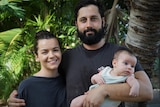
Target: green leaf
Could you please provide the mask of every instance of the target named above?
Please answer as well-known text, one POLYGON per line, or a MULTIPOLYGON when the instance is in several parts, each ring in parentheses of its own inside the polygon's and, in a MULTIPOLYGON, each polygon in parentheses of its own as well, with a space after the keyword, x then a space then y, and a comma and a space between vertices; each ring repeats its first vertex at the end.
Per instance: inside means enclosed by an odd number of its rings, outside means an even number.
POLYGON ((6 42, 7 43, 11 45, 18 36, 19 38, 19 36, 22 31, 22 29, 18 28, 14 28, 16 29, 7 30, 9 31, 0 32, 0 49, 2 50, 6 48, 7 48, 6 46, 6 42))
POLYGON ((14 28, 16 29, 7 30, 9 31, 0 32, 0 39, 2 39, 4 41, 9 43, 15 39, 16 39, 17 35, 18 37, 22 31, 22 29, 18 28, 14 28))
POLYGON ((0 2, 0 6, 7 5, 8 4, 8 0, 1 0, 0 2))

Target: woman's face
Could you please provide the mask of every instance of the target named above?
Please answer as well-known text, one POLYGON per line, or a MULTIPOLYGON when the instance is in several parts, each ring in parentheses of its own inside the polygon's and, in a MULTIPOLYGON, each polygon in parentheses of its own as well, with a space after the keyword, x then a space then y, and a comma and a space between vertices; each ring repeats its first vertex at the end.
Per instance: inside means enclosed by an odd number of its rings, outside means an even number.
POLYGON ((45 71, 48 70, 52 70, 50 71, 57 70, 59 65, 61 61, 62 56, 60 47, 58 42, 56 38, 52 38, 50 39, 42 39, 38 40, 38 47, 37 45, 38 51, 36 57, 36 61, 39 61, 41 65, 41 69, 45 71))

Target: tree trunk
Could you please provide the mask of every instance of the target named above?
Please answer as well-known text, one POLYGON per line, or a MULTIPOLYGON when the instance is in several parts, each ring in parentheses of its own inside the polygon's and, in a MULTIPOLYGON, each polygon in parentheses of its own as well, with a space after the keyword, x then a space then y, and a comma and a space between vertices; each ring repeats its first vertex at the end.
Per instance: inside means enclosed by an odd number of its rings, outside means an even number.
MULTIPOLYGON (((160 7, 160 0, 130 0, 129 5, 130 3, 130 14, 129 25, 126 40, 125 38, 125 43, 128 48, 129 48, 134 52, 135 52, 142 66, 150 78, 152 78, 153 74, 153 64, 157 56, 158 58, 160 53, 157 51, 160 50, 160 7)), ((147 103, 145 102, 143 103, 137 103, 139 104, 133 103, 126 103, 126 107, 146 107, 147 103)))
POLYGON ((133 50, 136 54, 140 62, 147 73, 149 77, 152 77, 153 62, 158 55, 159 54, 158 50, 160 49, 160 7, 160 0, 132 0, 131 5, 129 25, 126 40, 126 46, 127 46, 133 50))

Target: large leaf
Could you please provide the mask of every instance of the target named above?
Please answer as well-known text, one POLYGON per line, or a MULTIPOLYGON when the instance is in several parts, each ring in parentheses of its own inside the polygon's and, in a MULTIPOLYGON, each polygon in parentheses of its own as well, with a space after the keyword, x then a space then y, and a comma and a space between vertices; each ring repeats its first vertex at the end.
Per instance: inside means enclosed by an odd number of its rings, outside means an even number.
POLYGON ((14 28, 16 29, 7 30, 9 31, 0 32, 0 39, 4 40, 4 41, 9 43, 15 39, 22 31, 22 29, 20 28, 14 28))
POLYGON ((9 31, 0 32, 0 48, 2 51, 5 47, 7 42, 10 46, 18 36, 22 33, 22 29, 18 28, 14 28, 16 29, 7 30, 9 31))
POLYGON ((2 14, 7 13, 9 17, 11 14, 11 16, 14 15, 19 17, 22 18, 24 17, 24 11, 26 11, 16 4, 19 2, 19 3, 23 1, 24 0, 1 0, 0 3, 0 11, 2 11, 2 14))

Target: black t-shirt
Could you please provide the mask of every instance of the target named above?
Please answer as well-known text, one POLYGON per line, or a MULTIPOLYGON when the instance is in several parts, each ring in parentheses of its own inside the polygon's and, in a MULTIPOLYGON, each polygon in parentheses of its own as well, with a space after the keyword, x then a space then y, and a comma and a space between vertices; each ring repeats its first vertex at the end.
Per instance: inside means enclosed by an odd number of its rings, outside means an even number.
MULTIPOLYGON (((65 74, 66 79, 67 97, 67 101, 68 105, 69 105, 72 99, 78 96, 83 94, 88 90, 90 85, 91 85, 91 77, 92 75, 97 73, 98 71, 97 69, 102 66, 108 66, 112 67, 112 59, 115 51, 119 46, 115 44, 112 44, 106 43, 104 46, 96 50, 86 50, 82 45, 77 47, 73 49, 68 50, 64 52, 62 60, 60 67, 61 70, 59 71, 65 71, 60 73, 63 74, 65 74)), ((141 66, 138 64, 136 67, 136 71, 143 70, 141 66)))
POLYGON ((66 107, 66 91, 64 81, 62 77, 60 76, 54 78, 44 77, 40 77, 32 76, 22 81, 19 86, 18 91, 18 98, 21 98, 25 100, 26 104, 26 106, 24 107, 66 107))

